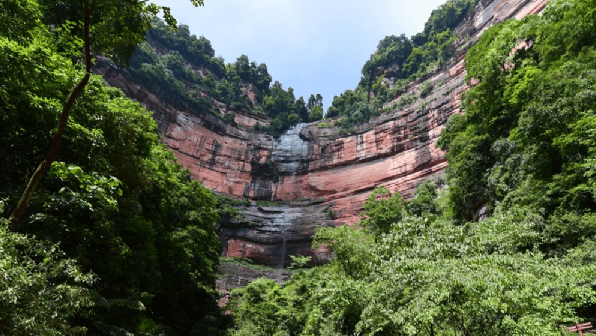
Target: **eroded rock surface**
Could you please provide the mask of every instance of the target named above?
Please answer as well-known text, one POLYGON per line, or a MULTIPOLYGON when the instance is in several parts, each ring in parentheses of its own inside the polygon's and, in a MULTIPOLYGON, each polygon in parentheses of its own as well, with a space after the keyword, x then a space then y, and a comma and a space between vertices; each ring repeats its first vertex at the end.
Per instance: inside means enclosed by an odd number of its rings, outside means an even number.
MULTIPOLYGON (((319 127, 318 123, 300 124, 277 140, 250 128, 257 122, 265 126, 269 121, 264 117, 217 102, 213 102, 222 113, 234 112, 238 126, 234 127, 209 114, 200 113, 166 103, 153 94, 160 88, 148 89, 134 82, 125 70, 115 68, 107 62, 99 62, 96 71, 104 75, 107 82, 122 89, 125 93, 153 111, 165 144, 172 149, 182 164, 190 170, 192 178, 199 180, 213 191, 239 198, 278 200, 321 199, 324 203, 313 206, 298 205, 276 208, 250 206, 245 212, 248 222, 235 227, 229 223, 219 228, 225 256, 244 256, 268 265, 280 267, 288 264, 288 254, 309 254, 321 261, 329 257, 323 251, 310 251, 311 236, 317 226, 356 222, 363 203, 375 187, 382 184, 408 198, 422 180, 443 172, 446 166, 445 153, 437 148, 436 142, 448 118, 459 111, 462 93, 466 89, 463 59, 467 51, 478 39, 483 31, 495 23, 514 17, 519 19, 544 9, 547 0, 480 0, 472 16, 453 31, 459 37, 456 55, 441 68, 428 76, 408 85, 403 93, 385 106, 389 111, 344 135, 334 127, 319 127), (275 169, 273 174, 255 174, 255 165, 270 164, 275 169), (335 220, 326 219, 324 209, 333 209, 336 214, 335 220), (421 84, 433 86, 431 91, 421 95, 421 84)), ((387 85, 393 85, 391 75, 396 65, 392 65, 377 71, 378 76, 386 75, 387 85)))
POLYGON ((309 201, 294 202, 290 205, 278 206, 252 206, 244 210, 245 221, 238 223, 222 223, 219 228, 220 235, 223 248, 222 255, 229 257, 237 256, 250 259, 260 264, 282 268, 291 265, 290 255, 302 255, 311 256, 314 264, 325 263, 331 255, 325 251, 317 251, 311 249, 312 236, 317 227, 334 224, 329 215, 330 207, 317 204, 313 204, 309 201))

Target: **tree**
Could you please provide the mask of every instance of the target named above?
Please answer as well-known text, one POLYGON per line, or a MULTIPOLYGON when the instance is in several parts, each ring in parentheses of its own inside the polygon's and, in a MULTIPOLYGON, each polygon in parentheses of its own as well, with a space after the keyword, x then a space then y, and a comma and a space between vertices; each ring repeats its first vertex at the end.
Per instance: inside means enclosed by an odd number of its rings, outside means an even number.
POLYGON ((235 64, 235 68, 237 73, 243 81, 248 82, 253 82, 252 71, 248 57, 245 55, 241 55, 237 60, 235 64))
MULTIPOLYGON (((543 239, 537 231, 541 222, 534 214, 515 210, 480 222, 468 223, 463 227, 448 218, 433 216, 429 213, 415 214, 409 212, 408 207, 418 212, 421 199, 416 207, 394 205, 400 198, 391 196, 386 188, 378 188, 367 201, 367 222, 387 223, 382 232, 369 232, 359 225, 320 229, 315 236, 318 245, 324 244, 335 256, 330 264, 297 274, 281 286, 272 281, 257 280, 234 294, 237 329, 231 335, 398 335, 402 336, 425 335, 560 335, 559 325, 592 317, 595 297, 593 277, 595 252, 593 240, 587 240, 563 256, 548 258, 534 248, 543 239)), ((431 195, 433 183, 425 182, 415 193, 427 203, 442 204, 441 200, 431 195)))
POLYGON ((302 96, 298 98, 295 103, 297 112, 299 116, 300 116, 303 122, 308 122, 309 120, 309 110, 308 110, 303 97, 302 96))
MULTIPOLYGON (((363 76, 372 80, 376 67, 385 66, 392 64, 397 64, 399 68, 397 76, 403 78, 401 69, 403 64, 412 52, 413 46, 412 42, 403 34, 399 36, 393 36, 395 35, 388 36, 379 42, 377 49, 375 52, 365 64, 362 69, 363 76)), ((369 85, 371 83, 365 83, 369 85)))
POLYGON ((317 121, 322 119, 323 117, 323 97, 319 94, 315 94, 317 95, 311 94, 309 98, 307 103, 306 108, 308 111, 309 115, 308 120, 311 121, 317 121))
MULTIPOLYGON (((596 80, 594 73, 594 40, 586 37, 596 24, 594 17, 588 14, 590 3, 579 1, 552 1, 543 16, 530 16, 523 20, 512 20, 489 28, 466 56, 467 81, 478 80, 478 84, 468 91, 462 104, 466 114, 454 116, 449 120, 439 142, 440 146, 448 151, 450 183, 455 187, 451 190, 451 203, 461 221, 475 211, 478 204, 486 203, 489 214, 501 207, 520 205, 542 210, 544 216, 566 217, 571 210, 577 214, 596 211, 595 193, 588 168, 594 158, 588 140, 592 137, 584 127, 592 123, 596 102, 594 91, 596 80), (519 49, 520 41, 527 41, 527 46, 519 49), (578 127, 585 130, 577 134, 578 127)), ((556 224, 562 237, 572 233, 556 224)), ((585 227, 586 233, 592 230, 585 227)))
POLYGON ((258 80, 256 84, 259 89, 263 91, 267 91, 273 78, 269 75, 266 64, 262 63, 257 67, 256 72, 258 80))
MULTIPOLYGON (((83 60, 85 68, 83 77, 71 91, 63 107, 51 147, 46 157, 39 165, 31 177, 23 193, 9 219, 13 229, 24 214, 37 186, 58 156, 64 132, 70 112, 76 99, 84 90, 89 81, 91 73, 92 55, 105 54, 121 64, 126 63, 132 54, 136 45, 143 41, 145 32, 150 26, 147 16, 155 15, 159 10, 163 10, 166 21, 171 25, 175 25, 175 21, 169 12, 169 8, 132 0, 123 1, 115 0, 84 0, 82 4, 78 2, 71 4, 65 1, 51 2, 42 1, 43 9, 66 8, 73 8, 65 12, 74 16, 69 16, 62 13, 49 13, 48 17, 60 28, 56 30, 61 40, 67 40, 83 49, 83 60), (82 22, 82 32, 79 30, 82 22)), ((203 0, 191 0, 192 4, 196 6, 203 5, 203 0)), ((72 47, 67 50, 77 49, 72 47)))
MULTIPOLYGON (((24 217, 12 233, 6 221, 0 219, 0 334, 67 334, 82 329, 75 326, 85 326, 90 334, 188 334, 194 329, 205 331, 220 322, 215 298, 215 275, 219 258, 220 247, 214 227, 218 217, 214 195, 198 182, 189 180, 189 172, 181 167, 172 153, 160 143, 156 123, 150 112, 126 97, 119 89, 107 86, 101 76, 91 74, 85 89, 75 101, 64 131, 60 154, 40 183, 24 217)), ((53 125, 62 112, 62 103, 82 75, 80 65, 54 40, 55 34, 38 19, 37 25, 14 39, 6 27, 0 26, 0 178, 0 199, 17 200, 31 170, 43 159, 53 133, 53 125)), ((38 2, 18 0, 14 2, 30 5, 38 2)))
POLYGON ((308 100, 308 102, 306 106, 309 111, 315 106, 318 106, 322 107, 323 105, 323 97, 319 94, 316 95, 316 96, 313 94, 311 94, 308 100))
POLYGON ((414 197, 407 205, 408 210, 411 214, 422 217, 424 216, 441 215, 441 210, 438 204, 436 203, 437 193, 435 184, 427 180, 417 187, 414 197))
MULTIPOLYGON (((214 227, 217 216, 211 192, 196 181, 188 181, 189 173, 177 164, 174 155, 158 142, 157 126, 150 113, 117 89, 105 86, 100 76, 92 75, 85 91, 75 103, 65 131, 61 154, 37 189, 28 210, 29 216, 23 218, 17 228, 18 234, 34 234, 37 240, 53 245, 60 243, 60 252, 55 258, 76 260, 82 272, 93 272, 99 285, 81 284, 93 296, 92 316, 87 319, 77 313, 75 323, 66 311, 57 318, 68 319, 74 325, 83 325, 93 332, 100 328, 119 328, 136 332, 171 327, 187 330, 215 309, 213 295, 215 283, 214 276, 220 250, 214 227), (181 322, 176 316, 185 316, 181 322)), ((52 50, 42 36, 36 37, 31 46, 19 46, 0 37, 0 71, 5 75, 0 86, 0 152, 0 199, 18 195, 24 181, 24 172, 44 154, 45 148, 36 145, 47 141, 53 127, 48 121, 58 117, 63 97, 67 95, 77 71, 71 62, 52 50)), ((19 311, 15 306, 26 304, 18 300, 14 305, 2 300, 6 312, 19 311)), ((56 286, 69 279, 52 277, 49 286, 56 286)), ((27 305, 34 306, 37 296, 27 294, 27 305)), ((9 265, 10 270, 23 264, 24 259, 9 265)))
POLYGON ((69 323, 70 319, 83 313, 88 313, 93 304, 91 293, 85 286, 97 280, 92 274, 81 272, 79 265, 72 259, 61 259, 62 252, 57 245, 50 244, 22 234, 9 231, 9 223, 4 219, 0 219, 0 290, 2 301, 0 308, 0 333, 8 335, 24 335, 29 334, 48 335, 85 334, 86 328, 73 326, 69 323))
POLYGON ((381 186, 376 188, 366 201, 360 216, 362 220, 361 225, 370 229, 374 233, 378 235, 389 232, 392 226, 403 219, 406 203, 399 192, 391 193, 385 186, 381 186))
POLYGON ((323 117, 323 110, 321 106, 316 105, 316 106, 313 107, 310 112, 309 121, 317 121, 322 119, 323 117))

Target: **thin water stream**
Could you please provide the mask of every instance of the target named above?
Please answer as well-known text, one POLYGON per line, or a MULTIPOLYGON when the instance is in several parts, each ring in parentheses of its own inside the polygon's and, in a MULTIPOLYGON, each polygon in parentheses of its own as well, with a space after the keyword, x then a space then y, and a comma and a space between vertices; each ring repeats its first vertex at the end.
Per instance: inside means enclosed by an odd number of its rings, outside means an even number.
POLYGON ((271 158, 272 161, 276 163, 277 168, 280 173, 289 175, 293 175, 302 168, 300 165, 308 155, 308 143, 300 137, 300 133, 307 124, 301 123, 291 128, 283 134, 277 140, 273 140, 271 158))

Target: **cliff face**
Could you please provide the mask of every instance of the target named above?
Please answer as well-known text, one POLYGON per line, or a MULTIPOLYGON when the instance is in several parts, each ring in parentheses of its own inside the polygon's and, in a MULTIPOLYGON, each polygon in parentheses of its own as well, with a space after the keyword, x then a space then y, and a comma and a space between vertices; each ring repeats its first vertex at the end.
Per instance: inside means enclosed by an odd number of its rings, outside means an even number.
MULTIPOLYGON (((314 256, 317 261, 324 262, 329 256, 323 251, 310 251, 311 236, 317 226, 356 222, 363 203, 375 187, 382 184, 408 198, 422 180, 442 173, 446 166, 445 154, 435 145, 446 120, 459 110, 462 92, 466 90, 463 58, 485 29, 498 22, 514 17, 519 19, 529 14, 541 12, 547 0, 480 0, 473 15, 453 31, 458 38, 456 55, 449 62, 428 77, 409 84, 403 93, 385 106, 389 111, 346 134, 340 134, 337 128, 319 123, 299 124, 277 140, 250 128, 256 123, 267 124, 268 120, 264 117, 213 101, 222 113, 234 112, 237 126, 231 126, 212 115, 188 110, 181 106, 173 106, 157 98, 153 91, 159 88, 146 88, 136 83, 127 72, 100 61, 96 69, 109 83, 122 89, 125 93, 153 111, 165 144, 174 151, 180 162, 191 171, 191 176, 216 192, 236 197, 247 197, 254 200, 302 200, 283 207, 252 207, 245 209, 246 223, 221 223, 220 232, 224 255, 247 257, 271 266, 287 266, 290 262, 288 255, 305 254, 314 256), (335 213, 334 220, 330 219, 331 208, 335 213)), ((385 85, 392 86, 392 66, 377 69, 376 75, 385 75, 385 85)))

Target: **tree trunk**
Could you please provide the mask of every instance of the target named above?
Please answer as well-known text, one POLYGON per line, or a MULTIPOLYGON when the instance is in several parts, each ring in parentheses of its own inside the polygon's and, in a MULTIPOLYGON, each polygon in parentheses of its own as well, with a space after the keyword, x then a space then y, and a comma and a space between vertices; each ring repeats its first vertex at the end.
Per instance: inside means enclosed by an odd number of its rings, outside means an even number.
POLYGON ((90 28, 90 17, 97 0, 93 0, 91 6, 87 5, 89 0, 84 0, 84 49, 85 75, 81 80, 71 91, 65 104, 58 124, 58 128, 53 139, 52 145, 45 159, 40 164, 35 171, 29 181, 26 188, 18 202, 17 206, 9 218, 11 225, 11 230, 15 229, 16 225, 25 213, 36 187, 48 171, 52 163, 57 159, 66 124, 68 120, 69 114, 76 99, 83 91, 89 81, 91 72, 90 28))

